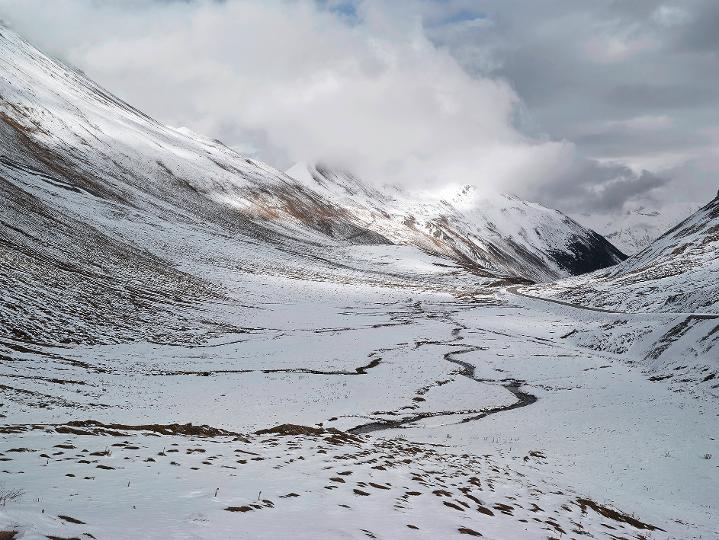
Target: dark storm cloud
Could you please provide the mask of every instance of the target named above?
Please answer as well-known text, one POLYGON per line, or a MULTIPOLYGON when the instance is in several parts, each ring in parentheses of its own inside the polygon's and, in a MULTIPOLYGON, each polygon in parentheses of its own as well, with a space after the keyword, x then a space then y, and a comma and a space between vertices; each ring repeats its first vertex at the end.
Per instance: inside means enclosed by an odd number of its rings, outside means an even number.
POLYGON ((658 176, 648 171, 643 171, 637 176, 632 175, 618 178, 618 179, 600 184, 600 188, 595 191, 594 197, 590 197, 591 204, 588 206, 606 210, 612 210, 623 207, 624 202, 637 196, 645 197, 648 194, 658 188, 666 185, 669 180, 658 176))
POLYGON ((719 2, 712 0, 705 3, 697 13, 696 17, 692 18, 679 34, 678 40, 678 44, 690 50, 712 54, 716 55, 719 48, 719 2))
POLYGON ((660 176, 645 170, 636 172, 620 164, 604 164, 591 160, 585 160, 577 163, 563 175, 558 175, 541 186, 530 188, 530 197, 540 200, 562 201, 569 213, 611 213, 621 211, 626 202, 638 198, 642 200, 657 202, 656 198, 657 190, 666 186, 672 180, 667 176, 660 176))
POLYGON ((620 107, 640 114, 648 111, 704 107, 716 103, 719 99, 719 94, 716 88, 702 87, 689 84, 658 85, 646 83, 638 83, 618 86, 609 91, 606 97, 606 102, 615 107, 620 107))

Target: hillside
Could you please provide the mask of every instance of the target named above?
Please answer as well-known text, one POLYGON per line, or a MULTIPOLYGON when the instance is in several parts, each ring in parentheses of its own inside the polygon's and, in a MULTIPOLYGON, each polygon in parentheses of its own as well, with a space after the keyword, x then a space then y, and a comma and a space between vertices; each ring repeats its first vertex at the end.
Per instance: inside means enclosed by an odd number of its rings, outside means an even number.
POLYGON ((575 275, 616 264, 625 256, 602 237, 557 211, 506 194, 482 193, 472 185, 464 186, 445 199, 429 193, 413 193, 401 188, 368 183, 348 172, 331 168, 321 164, 311 165, 300 163, 288 170, 287 174, 327 199, 335 201, 355 217, 357 223, 382 235, 393 243, 415 245, 428 252, 445 256, 471 267, 477 266, 503 275, 520 277, 534 281, 546 281, 569 275, 575 275))
POLYGON ((641 251, 665 232, 696 211, 701 206, 691 203, 665 203, 660 210, 645 207, 641 207, 628 209, 614 215, 607 216, 582 213, 575 216, 577 220, 597 231, 623 252, 628 255, 633 255, 641 251))
POLYGON ((615 267, 576 278, 561 281, 551 286, 538 289, 553 297, 578 304, 605 309, 623 311, 701 313, 717 313, 719 304, 719 257, 719 195, 686 219, 662 235, 643 250, 615 267))

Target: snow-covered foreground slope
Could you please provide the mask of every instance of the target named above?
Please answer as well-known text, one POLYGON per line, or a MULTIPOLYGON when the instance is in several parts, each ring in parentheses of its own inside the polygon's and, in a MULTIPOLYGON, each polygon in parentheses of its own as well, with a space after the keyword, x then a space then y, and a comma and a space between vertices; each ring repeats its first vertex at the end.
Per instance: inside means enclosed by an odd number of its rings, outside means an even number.
POLYGON ((347 175, 314 167, 300 181, 240 155, 216 142, 162 126, 0 28, 0 395, 0 493, 24 492, 0 508, 0 531, 19 540, 54 538, 467 538, 709 538, 717 536, 716 368, 708 319, 671 341, 675 314, 603 313, 520 296, 505 287, 526 277, 564 276, 583 255, 614 252, 554 211, 510 198, 483 200, 469 191, 445 203, 371 188, 347 175), (637 345, 630 345, 621 329, 656 338, 654 361, 637 345), (666 376, 671 362, 691 366, 691 375, 666 376), (308 427, 271 429, 286 423, 308 427))
POLYGON ((588 537, 604 536, 609 523, 615 533, 635 536, 641 531, 667 537, 662 531, 631 516, 619 514, 573 492, 558 492, 552 483, 528 481, 521 474, 487 456, 465 456, 449 453, 435 445, 392 439, 375 440, 316 429, 279 428, 279 434, 200 436, 157 435, 153 428, 130 432, 120 426, 107 429, 91 425, 89 430, 79 426, 45 428, 45 433, 26 432, 14 437, 25 451, 14 451, 10 470, 29 469, 25 483, 44 495, 26 505, 20 517, 35 521, 24 533, 24 538, 198 538, 226 539, 231 538, 442 538, 482 536, 493 538, 542 538, 579 534, 588 537), (113 432, 112 438, 81 434, 113 432), (607 512, 611 517, 602 518, 600 512, 607 512), (35 463, 44 460, 44 468, 35 463))

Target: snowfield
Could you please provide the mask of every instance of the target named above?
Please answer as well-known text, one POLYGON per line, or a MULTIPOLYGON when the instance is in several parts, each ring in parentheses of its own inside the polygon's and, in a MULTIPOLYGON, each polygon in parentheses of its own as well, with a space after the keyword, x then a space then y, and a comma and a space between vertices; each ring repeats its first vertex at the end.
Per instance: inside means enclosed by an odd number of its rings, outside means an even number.
POLYGON ((302 164, 285 174, 193 133, 162 126, 0 26, 0 539, 37 539, 417 538, 562 539, 566 538, 705 539, 719 537, 719 400, 716 200, 640 253, 613 267, 577 277, 568 276, 619 262, 624 256, 600 236, 556 211, 508 196, 482 198, 468 187, 447 200, 373 187, 345 172, 302 164), (530 286, 530 280, 569 279, 530 286))
MULTIPOLYGON (((612 321, 606 314, 558 305, 501 292, 459 301, 444 295, 326 284, 306 287, 274 282, 256 288, 282 290, 283 301, 257 305, 251 314, 237 314, 244 329, 193 346, 147 342, 50 347, 5 342, 2 376, 5 422, 1 446, 5 487, 24 489, 23 498, 2 508, 2 528, 21 531, 24 538, 93 536, 97 538, 277 538, 293 529, 298 537, 400 538, 461 536, 465 528, 490 538, 542 538, 568 536, 655 538, 710 538, 718 532, 713 519, 719 478, 716 457, 716 396, 691 384, 656 377, 633 355, 576 345, 572 332, 612 321), (254 435, 257 431, 285 424, 315 427, 315 432, 254 435), (224 430, 211 435, 175 433, 188 423, 224 430), (507 388, 512 385, 537 400, 525 403, 507 388), (309 293, 324 298, 321 304, 304 300, 309 293), (70 523, 57 516, 69 516, 85 523, 70 523), (252 510, 232 512, 225 508, 248 507, 252 510)), ((225 303, 205 308, 227 310, 225 303)))

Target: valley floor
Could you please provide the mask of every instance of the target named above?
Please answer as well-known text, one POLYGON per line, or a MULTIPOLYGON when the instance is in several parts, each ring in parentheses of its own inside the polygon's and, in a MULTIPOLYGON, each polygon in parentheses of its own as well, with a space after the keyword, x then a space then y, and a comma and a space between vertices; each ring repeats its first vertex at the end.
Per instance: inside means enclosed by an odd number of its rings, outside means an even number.
MULTIPOLYGON (((237 330, 198 344, 139 343, 58 348, 6 341, 2 345, 3 432, 0 436, 1 489, 21 489, 24 495, 0 508, 0 530, 15 530, 23 540, 46 538, 443 538, 481 536, 487 538, 715 538, 719 487, 718 406, 714 395, 668 378, 656 377, 628 349, 612 353, 592 349, 586 333, 608 340, 592 328, 611 326, 619 316, 579 309, 497 290, 461 300, 449 295, 348 285, 257 281, 258 290, 270 286, 281 301, 242 304, 242 299, 204 305, 208 317, 222 317, 237 330), (288 427, 256 433, 285 423, 309 428, 288 427)), ((671 325, 666 316, 621 316, 639 328, 671 325)))

